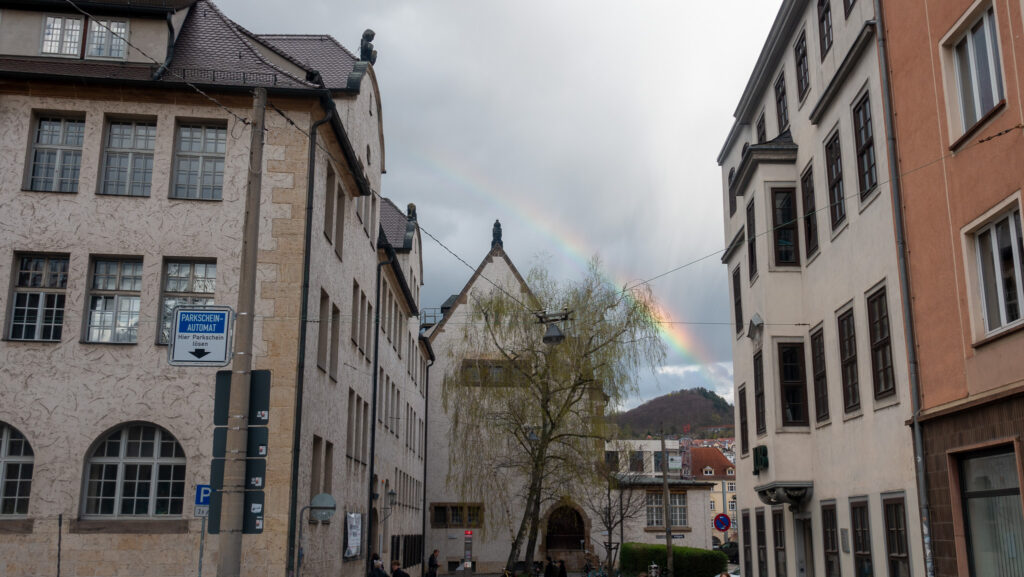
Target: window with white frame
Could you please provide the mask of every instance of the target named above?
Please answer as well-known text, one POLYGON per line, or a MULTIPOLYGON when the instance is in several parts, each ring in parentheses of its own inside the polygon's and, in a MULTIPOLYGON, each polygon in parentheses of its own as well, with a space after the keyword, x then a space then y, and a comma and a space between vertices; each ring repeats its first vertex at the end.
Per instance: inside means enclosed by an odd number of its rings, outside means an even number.
POLYGON ((43 55, 55 55, 75 57, 79 55, 81 45, 83 21, 81 16, 48 16, 44 17, 41 51, 43 55))
POLYGON ((734 482, 727 482, 727 492, 735 492, 736 490, 736 483, 734 482))
POLYGON ((732 512, 736 511, 736 502, 734 501, 729 501, 728 506, 728 510, 732 512))
POLYGON ((0 422, 0 516, 27 516, 34 464, 34 454, 29 443, 21 433, 4 422, 0 422))
POLYGON ((174 181, 171 191, 171 198, 210 200, 221 200, 224 174, 227 130, 225 126, 198 124, 182 124, 177 127, 177 140, 174 158, 174 181))
POLYGON ((711 511, 715 511, 716 509, 716 502, 712 499, 710 499, 709 502, 709 510, 711 511))
POLYGON ((702 471, 704 475, 713 475, 714 473, 714 469, 709 466, 705 466, 702 471))
POLYGON ((651 527, 663 527, 664 523, 663 510, 664 512, 663 495, 659 492, 648 492, 646 495, 646 526, 651 527))
POLYGON ((216 285, 216 263, 203 261, 170 261, 165 263, 164 279, 162 288, 160 313, 161 317, 161 329, 157 339, 160 344, 168 344, 171 332, 171 315, 175 306, 213 305, 216 285))
POLYGON ((132 260, 94 259, 89 295, 89 310, 87 320, 87 341, 97 343, 137 343, 142 277, 142 260, 132 260))
POLYGON ((125 20, 92 19, 89 24, 86 55, 95 58, 125 59, 127 52, 128 24, 125 20))
POLYGON ((147 197, 150 195, 153 169, 153 153, 155 141, 156 127, 155 122, 119 121, 111 121, 108 127, 104 150, 101 193, 105 194, 147 197))
POLYGON ((964 131, 970 128, 1003 99, 1003 88, 998 40, 994 10, 990 7, 977 19, 963 35, 953 43, 953 53, 962 124, 960 128, 964 131))
POLYGON ((670 511, 672 526, 677 527, 683 527, 687 526, 687 518, 686 493, 670 493, 670 511))
POLYGON ((61 337, 65 303, 69 261, 67 255, 18 255, 15 260, 16 266, 16 274, 13 296, 13 308, 8 336, 13 340, 59 341, 61 337))
POLYGON ((86 469, 85 493, 83 497, 83 516, 126 517, 181 516, 183 508, 185 485, 186 459, 182 447, 170 433, 160 427, 146 423, 136 423, 122 426, 107 434, 95 447, 89 457, 86 469))
POLYGON ((54 192, 77 192, 81 162, 85 122, 82 118, 41 117, 36 120, 29 169, 28 189, 33 191, 54 192))
POLYGON ((985 327, 987 334, 1021 321, 1021 303, 1024 296, 1024 247, 1022 239, 1021 212, 1019 209, 1002 215, 992 222, 974 233, 985 327))

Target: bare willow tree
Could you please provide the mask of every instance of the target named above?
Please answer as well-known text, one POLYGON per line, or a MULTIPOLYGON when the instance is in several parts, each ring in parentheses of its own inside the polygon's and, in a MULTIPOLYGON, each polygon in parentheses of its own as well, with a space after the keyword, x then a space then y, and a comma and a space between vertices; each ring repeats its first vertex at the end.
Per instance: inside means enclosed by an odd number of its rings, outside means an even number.
POLYGON ((534 268, 527 277, 528 292, 519 286, 483 287, 468 295, 469 313, 463 319, 461 340, 450 352, 455 370, 446 375, 442 401, 451 421, 449 480, 464 496, 503 504, 511 542, 506 568, 513 570, 524 549, 527 568, 532 563, 537 540, 542 504, 568 494, 571 481, 593 475, 593 464, 602 458, 607 425, 604 416, 606 406, 614 406, 635 391, 636 374, 657 365, 665 356, 659 334, 654 299, 647 285, 623 289, 608 282, 595 258, 582 279, 559 284, 542 268, 534 268), (537 310, 567 310, 570 318, 561 324, 565 340, 553 345, 541 342, 546 327, 538 323, 537 310))
POLYGON ((635 483, 643 478, 643 474, 625 470, 620 464, 619 455, 628 455, 630 448, 626 443, 613 443, 607 446, 606 455, 615 455, 595 465, 595 477, 598 482, 585 482, 578 484, 576 491, 580 504, 594 520, 595 526, 600 529, 605 538, 601 544, 605 552, 603 564, 610 570, 615 565, 618 549, 622 543, 621 537, 627 523, 646 514, 646 490, 635 490, 635 483))

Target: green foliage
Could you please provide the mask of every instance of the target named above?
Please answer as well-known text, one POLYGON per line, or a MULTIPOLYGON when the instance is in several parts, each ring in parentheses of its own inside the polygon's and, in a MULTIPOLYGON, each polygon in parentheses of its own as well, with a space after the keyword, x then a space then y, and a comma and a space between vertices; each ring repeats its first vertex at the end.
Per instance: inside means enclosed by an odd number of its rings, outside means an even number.
MULTIPOLYGON (((714 577, 727 570, 728 562, 727 556, 723 552, 673 545, 674 577, 714 577)), ((666 546, 661 544, 626 543, 621 546, 621 557, 620 566, 623 572, 629 574, 638 574, 642 572, 646 572, 651 562, 655 563, 660 567, 665 567, 667 558, 666 546)))

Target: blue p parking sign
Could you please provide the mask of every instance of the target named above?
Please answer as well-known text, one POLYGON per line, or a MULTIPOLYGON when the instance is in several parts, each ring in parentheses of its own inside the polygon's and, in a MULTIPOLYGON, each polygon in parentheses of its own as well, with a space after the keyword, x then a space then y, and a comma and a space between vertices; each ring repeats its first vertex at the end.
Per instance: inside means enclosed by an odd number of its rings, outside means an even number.
POLYGON ((210 485, 196 485, 195 500, 194 517, 207 517, 209 513, 209 508, 212 490, 210 485))

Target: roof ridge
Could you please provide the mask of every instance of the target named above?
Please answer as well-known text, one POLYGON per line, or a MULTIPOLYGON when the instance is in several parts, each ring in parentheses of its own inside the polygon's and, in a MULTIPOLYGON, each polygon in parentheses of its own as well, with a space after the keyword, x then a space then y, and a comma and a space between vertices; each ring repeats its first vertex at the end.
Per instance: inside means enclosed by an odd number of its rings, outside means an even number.
MULTIPOLYGON (((304 78, 300 78, 267 60, 253 45, 246 36, 255 38, 255 35, 226 16, 216 5, 212 0, 198 0, 196 4, 201 4, 208 5, 217 16, 234 32, 236 36, 250 51, 260 62, 274 70, 279 72, 300 83, 313 88, 319 88, 319 86, 309 81, 304 78), (241 31, 246 32, 243 35, 241 31)), ((308 71, 305 65, 294 62, 303 69, 308 71)), ((276 52, 277 50, 266 45, 261 42, 260 44, 276 52)), ((293 60, 290 56, 288 60, 293 60)))

